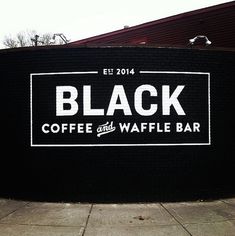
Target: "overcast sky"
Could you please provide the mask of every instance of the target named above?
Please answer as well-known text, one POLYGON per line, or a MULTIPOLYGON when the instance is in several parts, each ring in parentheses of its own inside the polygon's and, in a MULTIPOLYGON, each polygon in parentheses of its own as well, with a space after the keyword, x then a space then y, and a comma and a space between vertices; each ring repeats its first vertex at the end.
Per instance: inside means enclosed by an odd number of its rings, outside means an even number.
POLYGON ((2 41, 6 35, 14 35, 20 31, 35 30, 40 33, 63 33, 69 39, 73 41, 100 34, 120 29, 125 25, 133 26, 139 24, 169 16, 197 9, 222 3, 229 2, 220 0, 114 0, 54 0, 7 0, 0 0, 0 47, 2 47, 2 41))

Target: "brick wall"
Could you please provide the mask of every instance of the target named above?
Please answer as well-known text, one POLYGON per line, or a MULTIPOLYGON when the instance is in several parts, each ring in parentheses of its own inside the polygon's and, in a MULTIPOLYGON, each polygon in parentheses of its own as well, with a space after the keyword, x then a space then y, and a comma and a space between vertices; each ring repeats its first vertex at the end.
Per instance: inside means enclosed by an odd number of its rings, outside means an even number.
MULTIPOLYGON (((77 196, 99 194, 104 198, 107 194, 124 195, 126 200, 134 192, 136 197, 145 194, 151 196, 162 195, 167 189, 172 197, 171 191, 188 193, 194 193, 201 190, 211 194, 211 189, 220 189, 225 186, 230 187, 232 183, 234 164, 234 121, 233 117, 234 103, 233 91, 234 87, 235 55, 233 51, 220 51, 189 49, 125 47, 103 48, 56 48, 48 49, 40 48, 32 50, 0 50, 1 105, 1 165, 4 170, 0 173, 4 184, 4 191, 19 194, 27 191, 39 196, 44 193, 51 192, 53 196, 61 196, 71 198, 77 196), (210 107, 211 129, 211 145, 161 146, 155 146, 81 147, 30 147, 30 73, 66 72, 77 71, 89 71, 98 70, 100 74, 103 68, 134 68, 138 72, 143 69, 147 71, 173 71, 210 72, 210 107)), ((129 78, 124 76, 122 82, 129 78)), ((200 95, 201 91, 195 91, 200 95)), ((136 73, 136 78, 140 75, 136 73)))

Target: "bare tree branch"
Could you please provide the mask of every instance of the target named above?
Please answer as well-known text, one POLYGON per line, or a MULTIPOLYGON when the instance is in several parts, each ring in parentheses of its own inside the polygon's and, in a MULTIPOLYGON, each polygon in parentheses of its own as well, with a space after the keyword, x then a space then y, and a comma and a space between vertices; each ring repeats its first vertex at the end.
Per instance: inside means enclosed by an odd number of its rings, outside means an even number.
POLYGON ((27 46, 27 43, 26 38, 24 33, 21 32, 16 35, 16 36, 19 47, 23 47, 27 46))
POLYGON ((17 45, 17 41, 13 38, 10 36, 5 36, 4 41, 3 39, 3 43, 6 47, 11 48, 15 48, 19 45, 17 45))
POLYGON ((35 35, 39 35, 41 37, 39 37, 37 42, 37 46, 48 45, 60 45, 65 43, 63 41, 58 39, 54 41, 53 38, 53 34, 51 33, 45 33, 41 35, 39 34, 34 30, 28 30, 26 31, 22 31, 18 33, 14 37, 10 35, 5 37, 3 41, 3 44, 8 48, 24 47, 35 46, 35 35))
POLYGON ((44 45, 50 45, 51 43, 52 37, 53 39, 53 34, 49 33, 44 33, 41 37, 41 41, 42 41, 44 45))

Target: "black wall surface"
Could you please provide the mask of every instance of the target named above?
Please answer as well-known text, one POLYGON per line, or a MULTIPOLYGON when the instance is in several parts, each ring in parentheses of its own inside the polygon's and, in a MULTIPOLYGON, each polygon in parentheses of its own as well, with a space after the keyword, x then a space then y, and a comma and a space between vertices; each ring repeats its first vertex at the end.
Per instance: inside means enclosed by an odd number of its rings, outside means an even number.
MULTIPOLYGON (((1 139, 1 195, 7 194, 13 197, 32 197, 48 199, 90 200, 101 201, 118 199, 123 201, 134 200, 164 199, 190 196, 197 197, 205 196, 213 197, 218 193, 234 193, 234 127, 234 95, 235 53, 230 51, 223 51, 187 49, 124 47, 106 48, 47 48, 12 50, 0 50, 1 114, 1 127, 0 131, 1 139), (211 145, 150 146, 60 147, 30 147, 30 73, 86 71, 98 70, 101 74, 103 68, 135 68, 135 79, 139 76, 138 72, 142 70, 151 71, 169 71, 210 72, 210 109, 211 145)), ((123 85, 128 87, 128 76, 120 78, 123 85)), ((195 90, 199 97, 207 90, 200 88, 195 90)), ((106 86, 104 82, 102 86, 106 86)))

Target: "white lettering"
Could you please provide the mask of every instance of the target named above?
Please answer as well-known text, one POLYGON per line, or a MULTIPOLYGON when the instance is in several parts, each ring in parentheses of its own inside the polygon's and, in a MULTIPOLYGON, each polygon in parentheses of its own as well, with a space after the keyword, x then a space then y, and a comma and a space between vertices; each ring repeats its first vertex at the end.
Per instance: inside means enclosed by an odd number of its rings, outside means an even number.
POLYGON ((51 132, 47 129, 46 131, 46 126, 48 129, 49 125, 50 124, 44 124, 42 127, 43 134, 44 133, 48 133, 51 132))
POLYGON ((91 106, 91 86, 89 85, 85 86, 83 86, 83 108, 84 112, 83 110, 85 117, 86 115, 89 116, 103 116, 104 114, 104 109, 92 109, 91 106))
POLYGON ((67 131, 68 125, 69 124, 63 123, 62 123, 61 128, 61 132, 64 133, 65 131, 66 129, 67 131))
POLYGON ((176 123, 176 132, 182 132, 183 130, 183 124, 181 123, 176 123))
POLYGON ((114 87, 110 101, 107 112, 107 116, 113 116, 116 109, 117 110, 123 110, 124 114, 124 115, 129 116, 127 115, 132 115, 132 113, 128 102, 124 88, 122 85, 115 85, 114 87), (120 99, 120 103, 118 105, 118 99, 120 99))
POLYGON ((149 109, 143 109, 142 100, 143 100, 142 96, 144 91, 145 92, 146 91, 150 93, 150 96, 157 96, 157 90, 152 85, 148 85, 142 85, 137 88, 135 92, 134 99, 135 108, 137 112, 138 113, 143 116, 150 116, 156 113, 158 107, 157 104, 151 104, 149 109))
POLYGON ((130 132, 132 133, 133 132, 139 132, 139 129, 136 123, 134 123, 130 132))
POLYGON ((193 125, 193 132, 200 132, 200 123, 194 122, 193 125))
POLYGON ((129 132, 130 124, 131 123, 119 123, 119 125, 121 133, 123 133, 125 130, 125 132, 129 132))
POLYGON ((78 110, 78 105, 76 101, 74 100, 77 98, 78 94, 77 90, 75 87, 71 86, 56 86, 56 116, 71 116, 76 114, 78 110), (70 109, 64 109, 64 104, 68 104, 70 105, 70 109), (69 98, 65 98, 64 95, 65 93, 69 93, 69 98))
POLYGON ((60 124, 56 123, 50 124, 47 123, 43 124, 41 128, 44 134, 53 133, 92 133, 92 123, 76 123, 78 124, 72 123, 62 123, 60 124))
POLYGON ((200 123, 196 122, 191 123, 193 124, 188 123, 184 124, 179 122, 180 123, 176 123, 176 132, 200 132, 200 123))
POLYGON ((163 85, 162 88, 162 110, 163 108, 162 114, 165 115, 170 115, 170 107, 173 105, 178 115, 185 115, 185 113, 183 109, 178 100, 178 97, 184 88, 186 86, 182 85, 179 85, 172 94, 170 97, 170 86, 168 85, 163 85))
MULTIPOLYGON (((115 85, 113 89, 112 93, 107 110, 105 115, 105 108, 96 109, 91 107, 92 104, 91 99, 91 85, 84 85, 83 88, 83 115, 86 116, 113 116, 116 110, 122 110, 125 116, 131 116, 132 112, 129 104, 125 90, 123 85, 115 85)), ((72 86, 56 86, 56 116, 71 116, 75 115, 78 111, 79 107, 76 100, 78 96, 78 92, 76 88, 72 86)), ((158 104, 150 104, 149 108, 143 108, 143 93, 148 92, 150 97, 157 97, 158 93, 156 88, 153 86, 148 84, 144 84, 136 88, 134 95, 134 106, 137 113, 142 116, 152 116, 157 112, 158 108, 158 104)), ((178 115, 185 115, 185 113, 178 99, 178 98, 185 86, 181 85, 177 86, 173 93, 170 96, 170 85, 162 85, 162 115, 170 115, 172 105, 178 115)), ((63 128, 66 129, 66 127, 63 128)), ((73 127, 70 128, 73 129, 73 127)))
POLYGON ((152 132, 154 131, 159 133, 166 132, 171 132, 171 123, 148 123, 142 122, 144 123, 119 123, 119 126, 121 133, 131 133, 135 132, 137 133, 152 132))
POLYGON ((51 128, 51 132, 54 133, 58 133, 60 130, 60 126, 57 124, 52 124, 50 130, 51 128))

